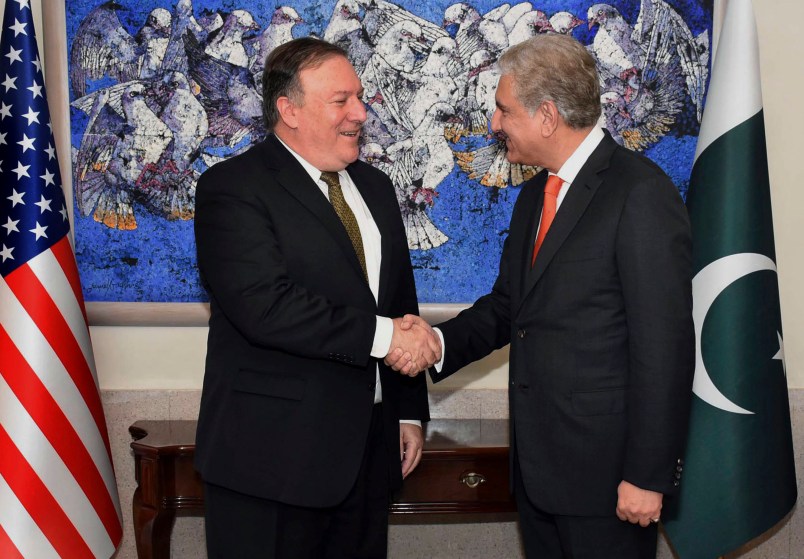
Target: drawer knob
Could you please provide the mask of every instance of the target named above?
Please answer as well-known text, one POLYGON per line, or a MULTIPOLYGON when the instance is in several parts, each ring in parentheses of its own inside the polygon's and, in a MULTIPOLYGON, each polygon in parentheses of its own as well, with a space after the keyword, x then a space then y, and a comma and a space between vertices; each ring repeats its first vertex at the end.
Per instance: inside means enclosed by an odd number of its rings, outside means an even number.
POLYGON ((461 473, 460 482, 464 484, 470 488, 476 488, 481 484, 486 482, 486 478, 481 474, 476 473, 472 472, 466 472, 462 474, 461 473))

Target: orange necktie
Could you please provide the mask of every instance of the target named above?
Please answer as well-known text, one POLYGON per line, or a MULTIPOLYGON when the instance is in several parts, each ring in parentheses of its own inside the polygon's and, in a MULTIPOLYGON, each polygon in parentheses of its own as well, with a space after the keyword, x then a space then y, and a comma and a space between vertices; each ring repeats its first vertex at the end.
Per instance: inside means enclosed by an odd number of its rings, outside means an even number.
POLYGON ((547 180, 544 192, 544 198, 541 222, 534 246, 532 257, 531 266, 535 265, 536 256, 553 221, 557 210, 557 196, 563 183, 562 179, 556 175, 550 175, 547 180))

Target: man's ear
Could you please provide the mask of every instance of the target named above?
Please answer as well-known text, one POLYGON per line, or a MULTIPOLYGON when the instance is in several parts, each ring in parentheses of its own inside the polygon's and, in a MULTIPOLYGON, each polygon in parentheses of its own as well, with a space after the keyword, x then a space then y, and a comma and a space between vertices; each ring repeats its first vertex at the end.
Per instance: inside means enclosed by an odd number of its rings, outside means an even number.
POLYGON ((296 129, 298 126, 298 119, 296 113, 297 108, 287 96, 282 96, 277 99, 276 104, 280 119, 281 119, 286 126, 292 129, 296 129))
POLYGON ((552 135, 558 127, 560 115, 554 102, 546 99, 540 106, 537 113, 542 125, 542 134, 544 137, 548 137, 552 135))

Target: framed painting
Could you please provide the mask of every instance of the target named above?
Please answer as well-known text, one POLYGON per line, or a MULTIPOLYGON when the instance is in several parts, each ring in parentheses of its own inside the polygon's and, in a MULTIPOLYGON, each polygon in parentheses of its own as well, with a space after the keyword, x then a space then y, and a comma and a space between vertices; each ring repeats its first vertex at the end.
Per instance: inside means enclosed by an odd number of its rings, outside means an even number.
POLYGON ((391 175, 407 231, 420 302, 431 317, 446 316, 488 291, 494 281, 511 211, 523 182, 539 170, 507 163, 504 146, 489 130, 498 73, 495 62, 504 49, 537 33, 555 32, 575 35, 597 60, 601 78, 602 123, 619 142, 650 157, 667 172, 684 196, 687 189, 707 83, 712 16, 712 0, 610 0, 607 5, 578 0, 549 0, 511 4, 493 0, 416 2, 412 0, 290 0, 279 6, 251 0, 66 0, 66 22, 77 259, 93 323, 204 324, 206 296, 196 270, 193 226, 195 181, 205 169, 263 139, 265 132, 262 122, 261 71, 266 52, 291 38, 313 34, 344 46, 363 83, 369 114, 360 156, 391 175))

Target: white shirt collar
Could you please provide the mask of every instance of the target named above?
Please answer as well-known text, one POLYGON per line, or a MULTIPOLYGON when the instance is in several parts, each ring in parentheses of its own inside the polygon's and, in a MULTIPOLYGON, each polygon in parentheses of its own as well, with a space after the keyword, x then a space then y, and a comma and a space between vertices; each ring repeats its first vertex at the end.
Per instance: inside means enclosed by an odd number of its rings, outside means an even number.
POLYGON ((583 166, 605 136, 603 130, 599 125, 595 125, 585 138, 572 154, 565 162, 556 174, 566 183, 572 184, 583 166))
MULTIPOLYGON (((276 138, 298 161, 314 181, 318 182, 321 178, 321 170, 318 169, 287 145, 278 135, 274 134, 276 138)), ((349 174, 344 170, 338 172, 339 177, 343 179, 349 174)))

